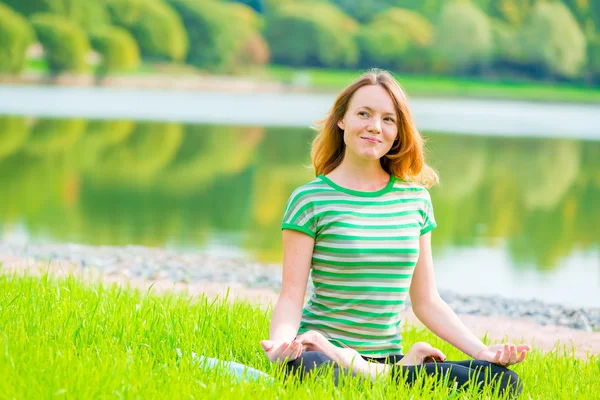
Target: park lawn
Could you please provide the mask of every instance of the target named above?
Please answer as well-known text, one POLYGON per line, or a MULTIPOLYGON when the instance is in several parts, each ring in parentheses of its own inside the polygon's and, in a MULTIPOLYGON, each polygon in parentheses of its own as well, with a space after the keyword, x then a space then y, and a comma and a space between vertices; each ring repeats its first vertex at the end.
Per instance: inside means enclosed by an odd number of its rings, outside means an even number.
MULTIPOLYGON (((440 386, 433 391, 394 385, 382 378, 377 384, 360 385, 357 379, 346 381, 336 389, 324 379, 310 379, 301 384, 293 380, 284 383, 280 371, 265 359, 258 342, 267 336, 271 308, 264 310, 243 302, 228 303, 225 299, 209 300, 182 294, 145 292, 115 285, 107 286, 97 282, 82 282, 73 277, 55 279, 48 275, 40 276, 0 274, 0 397, 9 399, 48 398, 71 399, 174 398, 204 399, 209 398, 255 399, 388 398, 476 399, 481 397, 474 392, 457 393, 440 386), (212 371, 199 370, 188 355, 193 352, 228 360, 234 360, 267 372, 276 378, 273 384, 263 380, 241 383, 212 371), (182 349, 183 357, 176 355, 176 348, 182 349)), ((527 361, 514 367, 525 381, 524 398, 592 398, 600 392, 600 357, 591 355, 586 361, 575 358, 572 352, 558 347, 556 351, 545 355, 532 351, 527 361)), ((404 329, 405 346, 423 340, 441 348, 451 360, 463 358, 459 352, 427 332, 409 326, 404 329)))
MULTIPOLYGON (((515 100, 548 101, 584 103, 600 103, 600 88, 591 88, 555 83, 541 83, 512 81, 507 79, 495 82, 454 77, 409 75, 394 74, 410 97, 462 97, 485 98, 515 100)), ((279 66, 268 66, 268 75, 271 79, 289 83, 299 83, 315 89, 330 91, 339 91, 359 76, 364 70, 351 71, 345 70, 294 68, 279 66)))

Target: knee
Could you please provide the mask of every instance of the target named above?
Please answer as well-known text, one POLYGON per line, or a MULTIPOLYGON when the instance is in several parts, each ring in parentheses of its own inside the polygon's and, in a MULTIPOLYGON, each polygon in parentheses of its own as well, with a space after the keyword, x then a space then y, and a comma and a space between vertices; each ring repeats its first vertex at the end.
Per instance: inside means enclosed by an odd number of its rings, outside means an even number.
POLYGON ((522 391, 523 387, 523 383, 521 379, 516 372, 512 371, 513 370, 506 369, 503 373, 501 380, 501 385, 502 391, 509 393, 511 397, 520 395, 522 391))

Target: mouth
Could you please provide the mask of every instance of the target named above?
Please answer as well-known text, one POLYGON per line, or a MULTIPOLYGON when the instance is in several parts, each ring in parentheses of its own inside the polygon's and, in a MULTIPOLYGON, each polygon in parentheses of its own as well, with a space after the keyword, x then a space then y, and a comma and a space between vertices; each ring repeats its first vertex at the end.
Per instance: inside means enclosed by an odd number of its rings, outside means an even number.
POLYGON ((370 137, 361 137, 361 139, 365 140, 371 143, 380 143, 382 142, 378 140, 378 139, 370 137))

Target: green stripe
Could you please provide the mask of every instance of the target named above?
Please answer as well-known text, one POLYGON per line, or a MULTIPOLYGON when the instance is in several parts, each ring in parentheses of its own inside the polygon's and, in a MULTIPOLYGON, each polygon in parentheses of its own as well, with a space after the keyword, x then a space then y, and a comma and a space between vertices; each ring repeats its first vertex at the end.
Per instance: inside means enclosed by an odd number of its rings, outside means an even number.
POLYGON ((321 316, 305 310, 302 315, 307 315, 311 316, 316 319, 322 321, 327 321, 336 323, 348 326, 372 328, 375 329, 387 329, 398 326, 401 321, 389 324, 382 324, 363 322, 359 322, 348 320, 341 318, 336 318, 325 316, 321 316))
POLYGON ((425 215, 424 211, 420 210, 407 210, 409 211, 404 211, 388 213, 376 213, 378 214, 350 211, 324 211, 319 213, 315 213, 314 218, 320 218, 332 216, 351 216, 367 218, 375 219, 378 218, 387 218, 418 214, 424 217, 425 215))
POLYGON ((347 299, 337 298, 315 293, 316 299, 320 299, 331 302, 336 303, 341 303, 349 305, 359 305, 366 304, 383 306, 398 305, 405 305, 405 299, 384 300, 368 299, 347 299))
POLYGON ((403 293, 408 291, 410 289, 408 287, 404 288, 400 287, 391 287, 369 286, 355 286, 337 285, 318 282, 314 282, 315 288, 331 289, 346 292, 367 292, 390 293, 403 293))
POLYGON ((302 324, 298 332, 303 333, 309 330, 311 330, 313 326, 317 329, 325 332, 330 331, 334 331, 351 336, 362 337, 369 340, 376 339, 380 339, 382 336, 375 334, 362 334, 358 333, 350 332, 328 325, 313 322, 309 323, 302 321, 302 324))
POLYGON ((332 272, 313 269, 312 272, 313 275, 326 276, 342 279, 351 278, 359 278, 374 279, 378 278, 389 279, 410 279, 412 276, 412 274, 389 274, 367 273, 356 273, 358 274, 332 272))
POLYGON ((314 249, 326 252, 333 253, 356 254, 418 254, 419 250, 414 248, 348 248, 340 248, 325 246, 315 245, 314 249))
POLYGON ((383 230, 387 229, 394 230, 392 229, 415 228, 420 228, 420 225, 415 223, 402 224, 386 225, 367 225, 353 224, 345 222, 337 221, 332 221, 324 224, 321 228, 321 230, 325 229, 326 227, 333 226, 353 228, 359 229, 374 230, 383 230))
POLYGON ((336 239, 345 240, 378 241, 393 241, 414 240, 418 240, 420 236, 373 236, 371 237, 365 236, 347 235, 339 234, 323 234, 319 235, 319 239, 336 239))
POLYGON ((320 263, 330 265, 353 267, 353 266, 358 267, 369 266, 367 267, 382 266, 414 266, 416 263, 416 261, 365 261, 347 262, 335 260, 325 260, 314 257, 312 257, 312 263, 320 263))
POLYGON ((366 316, 375 318, 382 317, 394 317, 398 316, 399 312, 377 313, 351 309, 345 309, 343 310, 330 308, 320 303, 312 302, 311 305, 324 311, 335 313, 344 313, 356 315, 361 316, 366 316))
POLYGON ((428 201, 424 198, 413 197, 411 198, 402 198, 390 200, 382 201, 370 201, 348 200, 337 199, 331 200, 316 200, 312 201, 312 204, 325 206, 328 205, 346 205, 369 206, 384 206, 422 201, 427 205, 428 201))

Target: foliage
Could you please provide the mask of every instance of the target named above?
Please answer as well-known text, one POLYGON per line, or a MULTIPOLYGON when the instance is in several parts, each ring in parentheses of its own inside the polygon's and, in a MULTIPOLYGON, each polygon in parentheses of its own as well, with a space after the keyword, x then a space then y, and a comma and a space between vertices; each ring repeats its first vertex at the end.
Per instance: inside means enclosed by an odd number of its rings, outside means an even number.
POLYGON ((189 41, 181 18, 170 5, 162 0, 107 0, 107 8, 114 24, 124 27, 132 33, 138 43, 142 56, 148 59, 181 61, 185 59, 189 46, 189 41))
POLYGON ((108 22, 108 16, 102 1, 96 0, 4 0, 2 1, 15 9, 15 10, 28 17, 35 13, 47 13, 56 14, 65 17, 81 26, 86 30, 100 26, 108 22))
POLYGON ((140 63, 140 58, 139 49, 137 43, 128 31, 117 27, 107 26, 95 30, 90 33, 90 40, 93 48, 102 55, 102 62, 100 68, 103 73, 117 71, 126 71, 136 69, 140 63))
POLYGON ((29 154, 43 156, 49 154, 66 152, 71 149, 84 133, 87 125, 87 121, 82 119, 61 119, 46 118, 38 120, 32 128, 31 137, 24 150, 29 154))
POLYGON ((454 0, 445 4, 442 10, 439 23, 437 27, 435 48, 442 64, 442 69, 447 69, 451 71, 462 72, 488 64, 493 50, 493 40, 491 27, 489 19, 480 9, 470 2, 458 0, 454 0))
POLYGON ((596 35, 589 38, 588 43, 588 70, 591 77, 600 80, 600 35, 596 35))
POLYGON ((295 66, 350 67, 356 64, 358 60, 358 48, 354 37, 358 27, 357 23, 338 8, 330 4, 319 2, 310 1, 303 3, 293 3, 283 6, 267 18, 265 36, 270 47, 273 62, 295 66))
POLYGON ((29 131, 25 117, 7 116, 0 116, 0 160, 10 156, 16 152, 22 147, 24 143, 28 141, 29 131))
POLYGON ((572 78, 580 76, 586 63, 586 40, 584 34, 571 13, 566 6, 558 2, 539 2, 535 7, 521 34, 520 41, 523 47, 523 53, 529 62, 543 66, 550 73, 572 78))
POLYGON ((44 49, 45 55, 50 71, 54 73, 67 72, 82 72, 87 70, 87 65, 86 58, 90 49, 90 45, 86 34, 80 27, 66 18, 57 15, 47 14, 34 14, 31 18, 32 23, 36 31, 38 38, 44 49))
POLYGON ((33 43, 35 36, 33 29, 27 20, 4 4, 0 3, 0 73, 17 73, 22 71, 25 66, 28 47, 33 43))
POLYGON ((415 12, 398 8, 390 8, 375 16, 371 22, 361 28, 358 40, 361 56, 361 64, 367 67, 377 65, 395 70, 415 72, 422 71, 428 67, 428 51, 433 41, 433 27, 425 18, 415 12))

